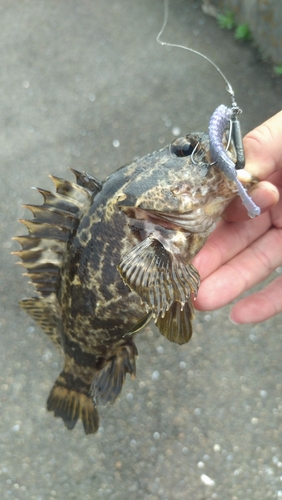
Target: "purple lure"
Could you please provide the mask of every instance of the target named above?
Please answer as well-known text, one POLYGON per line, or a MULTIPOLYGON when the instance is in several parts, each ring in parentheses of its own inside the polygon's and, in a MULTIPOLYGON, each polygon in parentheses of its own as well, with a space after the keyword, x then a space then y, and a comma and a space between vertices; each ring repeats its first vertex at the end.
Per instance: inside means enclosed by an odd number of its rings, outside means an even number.
POLYGON ((252 200, 237 177, 236 166, 228 156, 222 142, 224 132, 227 128, 229 123, 232 118, 234 113, 232 108, 228 108, 224 105, 220 105, 214 112, 211 117, 208 130, 209 132, 210 150, 212 159, 226 176, 229 179, 235 182, 243 204, 246 206, 249 217, 253 218, 261 214, 260 209, 252 200))

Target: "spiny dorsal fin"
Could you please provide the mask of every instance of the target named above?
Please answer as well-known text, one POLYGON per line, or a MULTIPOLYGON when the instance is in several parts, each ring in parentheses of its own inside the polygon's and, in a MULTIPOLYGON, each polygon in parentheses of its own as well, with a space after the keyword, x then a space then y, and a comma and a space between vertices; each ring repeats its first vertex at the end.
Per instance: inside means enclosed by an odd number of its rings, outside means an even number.
POLYGON ((30 234, 13 238, 22 245, 22 250, 13 252, 22 259, 21 263, 26 269, 31 281, 41 295, 46 296, 56 291, 56 286, 65 248, 70 237, 75 230, 84 212, 88 210, 96 193, 102 188, 102 184, 92 176, 72 170, 76 177, 77 182, 75 183, 56 177, 50 176, 55 185, 56 193, 37 188, 38 192, 43 196, 45 202, 41 205, 23 205, 33 213, 33 220, 20 220, 27 228, 30 234))
POLYGON ((94 195, 102 189, 102 183, 94 177, 84 172, 80 172, 76 170, 72 169, 70 169, 74 174, 76 176, 77 184, 90 190, 93 194, 94 195))

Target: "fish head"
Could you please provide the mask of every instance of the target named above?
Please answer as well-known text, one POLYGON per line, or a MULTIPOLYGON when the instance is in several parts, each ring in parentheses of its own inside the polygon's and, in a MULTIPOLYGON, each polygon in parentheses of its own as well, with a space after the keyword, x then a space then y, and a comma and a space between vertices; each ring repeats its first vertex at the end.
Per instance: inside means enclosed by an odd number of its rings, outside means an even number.
MULTIPOLYGON (((210 154, 208 134, 202 133, 193 133, 177 139, 168 146, 159 151, 137 161, 135 172, 119 194, 118 199, 118 206, 130 217, 136 219, 146 219, 156 223, 165 224, 171 229, 180 229, 192 232, 201 232, 206 231, 213 226, 215 221, 223 211, 231 200, 238 193, 234 182, 229 180, 212 162, 210 154)), ((236 162, 236 156, 232 142, 228 150, 231 159, 236 162)))

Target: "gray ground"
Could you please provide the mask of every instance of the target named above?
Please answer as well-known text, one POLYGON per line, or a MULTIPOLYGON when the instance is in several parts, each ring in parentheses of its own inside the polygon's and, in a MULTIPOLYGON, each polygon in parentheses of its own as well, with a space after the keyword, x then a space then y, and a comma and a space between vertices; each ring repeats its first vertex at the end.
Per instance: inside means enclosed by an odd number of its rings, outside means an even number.
MULTIPOLYGON (((235 327, 228 322, 228 307, 210 314, 198 313, 193 338, 189 345, 180 347, 169 343, 150 327, 138 337, 138 379, 126 381, 121 397, 115 406, 101 410, 102 427, 97 435, 85 437, 80 424, 71 432, 64 428, 63 422, 45 411, 45 400, 62 364, 62 360, 46 337, 19 308, 18 300, 32 291, 8 252, 19 247, 10 238, 22 232, 16 219, 27 215, 21 207, 22 203, 40 202, 40 196, 29 188, 34 185, 50 188, 49 173, 71 177, 67 172, 68 167, 86 170, 102 179, 114 169, 171 141, 175 126, 183 133, 206 129, 210 115, 221 102, 230 105, 223 80, 207 62, 187 52, 163 48, 156 44, 155 37, 162 23, 163 11, 162 1, 102 0, 35 0, 18 1, 0 0, 0 33, 1 55, 0 87, 1 173, 1 328, 0 499, 65 500, 66 499, 179 499, 262 500, 282 497, 282 429, 281 316, 256 326, 235 327), (119 147, 113 147, 113 141, 119 141, 119 147)), ((281 84, 257 58, 251 47, 235 43, 230 33, 219 30, 214 20, 203 15, 199 2, 177 0, 173 2, 164 39, 192 46, 210 56, 223 70, 237 91, 237 99, 244 111, 242 122, 245 133, 280 109, 282 95, 281 84)))

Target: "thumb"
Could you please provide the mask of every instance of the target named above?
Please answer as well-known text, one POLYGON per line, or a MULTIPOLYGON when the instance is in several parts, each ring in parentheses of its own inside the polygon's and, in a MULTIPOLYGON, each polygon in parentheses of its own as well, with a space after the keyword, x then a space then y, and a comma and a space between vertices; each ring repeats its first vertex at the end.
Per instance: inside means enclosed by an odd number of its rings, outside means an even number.
POLYGON ((278 170, 282 170, 282 111, 281 111, 247 134, 243 140, 246 158, 246 170, 260 180, 266 179, 272 174, 278 170))

